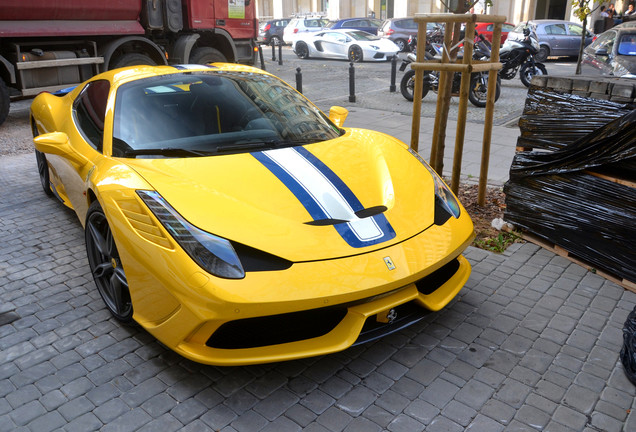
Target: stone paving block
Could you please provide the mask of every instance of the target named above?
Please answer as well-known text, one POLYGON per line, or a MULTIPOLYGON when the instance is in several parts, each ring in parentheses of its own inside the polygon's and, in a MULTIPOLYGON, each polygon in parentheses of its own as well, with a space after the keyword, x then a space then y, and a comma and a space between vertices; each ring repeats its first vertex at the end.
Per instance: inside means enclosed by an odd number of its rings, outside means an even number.
POLYGON ((396 417, 388 426, 387 429, 392 432, 416 432, 425 430, 425 426, 414 419, 408 416, 401 414, 396 417))
MULTIPOLYGON (((156 431, 167 432, 184 431, 184 425, 175 418, 169 414, 165 414, 147 423, 140 429, 137 430, 140 432, 154 432, 156 431)), ((193 430, 205 430, 205 425, 201 422, 195 425, 197 426, 193 430)), ((188 426, 196 424, 194 423, 189 423, 188 426)))
POLYGON ((317 415, 308 409, 301 405, 296 404, 291 407, 285 412, 285 416, 290 419, 295 423, 302 427, 306 427, 308 425, 316 419, 317 415))
POLYGON ((351 416, 334 407, 331 407, 317 418, 317 422, 329 430, 334 431, 342 431, 352 420, 351 416))

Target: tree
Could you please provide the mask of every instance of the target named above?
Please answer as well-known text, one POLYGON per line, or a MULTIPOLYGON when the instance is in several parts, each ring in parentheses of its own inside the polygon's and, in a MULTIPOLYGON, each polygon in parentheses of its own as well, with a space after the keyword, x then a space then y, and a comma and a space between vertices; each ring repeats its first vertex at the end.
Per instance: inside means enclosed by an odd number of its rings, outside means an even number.
MULTIPOLYGON (((452 81, 452 72, 440 72, 448 75, 444 82, 446 88, 444 94, 445 96, 440 107, 441 114, 439 113, 436 115, 441 115, 441 120, 439 132, 439 139, 437 151, 434 157, 430 162, 434 169, 441 175, 443 171, 443 162, 445 146, 446 131, 448 115, 450 109, 450 105, 452 81)), ((440 0, 449 12, 457 14, 463 14, 467 12, 480 1, 478 0, 440 0)), ((450 46, 457 47, 460 35, 460 23, 456 23, 453 30, 453 38, 450 46)), ((454 48, 450 53, 451 61, 456 60, 457 56, 458 48, 454 48)), ((492 0, 485 0, 485 6, 492 6, 492 0)), ((448 27, 445 31, 451 31, 448 27)))
POLYGON ((589 2, 590 4, 590 0, 572 0, 573 13, 576 17, 582 21, 583 27, 580 44, 575 74, 580 75, 581 73, 581 65, 584 47, 585 47, 585 42, 587 22, 587 17, 596 9, 590 9, 589 2))

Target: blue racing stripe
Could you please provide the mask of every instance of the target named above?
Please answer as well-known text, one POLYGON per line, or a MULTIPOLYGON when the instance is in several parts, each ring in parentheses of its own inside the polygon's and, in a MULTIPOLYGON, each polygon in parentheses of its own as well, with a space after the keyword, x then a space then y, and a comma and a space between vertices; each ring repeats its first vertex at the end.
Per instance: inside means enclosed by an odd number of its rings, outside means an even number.
MULTIPOLYGON (((304 187, 300 180, 295 178, 276 162, 263 152, 251 154, 269 170, 289 189, 305 208, 314 220, 322 220, 332 218, 320 204, 318 198, 304 187)), ((396 233, 384 214, 378 214, 370 217, 382 234, 372 239, 360 239, 350 224, 356 220, 344 223, 332 225, 340 235, 351 247, 358 248, 366 247, 388 241, 396 237, 396 233)), ((355 213, 365 208, 347 185, 329 167, 303 147, 297 147, 293 149, 307 161, 327 179, 355 213)), ((316 190, 316 194, 321 192, 316 190)))

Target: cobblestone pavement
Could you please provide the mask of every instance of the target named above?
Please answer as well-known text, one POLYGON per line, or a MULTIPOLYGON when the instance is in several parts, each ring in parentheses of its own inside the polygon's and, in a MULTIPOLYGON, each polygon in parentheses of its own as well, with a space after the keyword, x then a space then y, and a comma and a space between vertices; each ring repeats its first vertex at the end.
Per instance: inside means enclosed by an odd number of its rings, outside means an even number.
POLYGON ((474 267, 471 278, 458 297, 442 311, 431 314, 419 324, 378 341, 327 356, 267 365, 219 368, 192 363, 169 351, 137 326, 123 326, 110 317, 93 285, 84 249, 82 228, 73 213, 43 194, 39 184, 33 154, 0 157, 0 411, 0 431, 28 430, 42 432, 53 430, 156 431, 376 431, 507 431, 536 430, 561 431, 636 431, 635 388, 626 378, 618 359, 623 322, 636 303, 636 295, 532 244, 513 245, 502 256, 469 247, 466 255, 474 267))

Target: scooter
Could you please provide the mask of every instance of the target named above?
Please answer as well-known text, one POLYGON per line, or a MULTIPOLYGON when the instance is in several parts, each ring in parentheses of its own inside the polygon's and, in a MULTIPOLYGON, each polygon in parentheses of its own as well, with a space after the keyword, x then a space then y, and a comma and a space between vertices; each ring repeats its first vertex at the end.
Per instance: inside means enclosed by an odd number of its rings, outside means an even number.
MULTIPOLYGON (((488 72, 476 72, 471 74, 468 98, 472 104, 478 107, 485 107, 487 99, 488 72)), ((422 91, 422 98, 424 98, 430 89, 437 93, 439 86, 440 71, 428 71, 424 70, 424 81, 422 91)), ((400 89, 403 96, 409 101, 413 101, 415 70, 409 70, 404 75, 400 84, 400 89)), ((484 60, 488 58, 490 53, 482 44, 476 44, 473 53, 473 58, 479 60, 484 60)), ((461 73, 457 72, 453 74, 452 90, 451 91, 452 96, 458 96, 461 84, 461 73)), ((400 65, 400 71, 404 71, 409 64, 416 61, 416 55, 410 52, 400 65)), ((501 86, 499 77, 498 76, 495 94, 495 102, 499 98, 501 91, 501 86)), ((442 48, 441 44, 430 43, 438 55, 440 55, 442 48)), ((425 54, 427 59, 435 58, 428 50, 425 54)))

